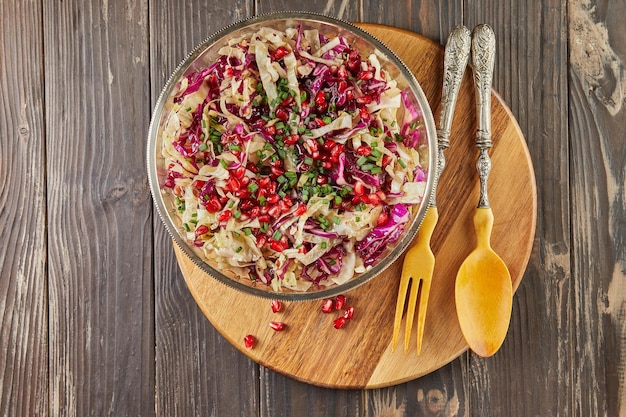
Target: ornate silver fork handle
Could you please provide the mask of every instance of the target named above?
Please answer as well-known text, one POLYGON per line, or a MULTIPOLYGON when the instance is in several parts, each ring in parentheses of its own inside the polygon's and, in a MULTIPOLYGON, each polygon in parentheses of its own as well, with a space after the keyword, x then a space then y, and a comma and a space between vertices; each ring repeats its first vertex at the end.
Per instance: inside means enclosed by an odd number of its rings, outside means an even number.
POLYGON ((435 186, 431 202, 431 205, 436 206, 436 189, 439 178, 444 169, 446 164, 444 150, 449 147, 450 143, 449 139, 454 111, 460 86, 469 58, 469 54, 471 46, 471 34, 468 28, 460 24, 452 30, 449 36, 445 47, 444 64, 444 74, 439 121, 437 130, 438 146, 438 161, 437 170, 435 174, 435 186))
POLYGON ((478 126, 475 143, 480 150, 480 154, 477 164, 480 182, 480 191, 479 208, 490 208, 487 189, 487 182, 491 169, 491 161, 487 150, 492 146, 491 131, 491 90, 495 57, 495 36, 491 27, 485 24, 480 24, 473 29, 472 36, 472 59, 478 126))

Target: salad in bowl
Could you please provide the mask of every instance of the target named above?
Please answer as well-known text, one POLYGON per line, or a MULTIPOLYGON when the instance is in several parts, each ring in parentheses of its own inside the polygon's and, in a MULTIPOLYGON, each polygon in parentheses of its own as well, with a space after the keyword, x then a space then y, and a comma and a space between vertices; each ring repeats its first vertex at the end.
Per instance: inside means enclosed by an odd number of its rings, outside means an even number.
POLYGON ((435 167, 434 126, 428 105, 416 80, 395 55, 374 38, 354 26, 324 16, 289 12, 256 17, 228 28, 205 41, 182 63, 165 87, 157 105, 150 129, 148 151, 150 181, 157 208, 177 244, 207 273, 225 283, 248 292, 273 298, 305 299, 326 297, 368 281, 397 258, 411 241, 426 210, 434 180, 430 167, 435 167))

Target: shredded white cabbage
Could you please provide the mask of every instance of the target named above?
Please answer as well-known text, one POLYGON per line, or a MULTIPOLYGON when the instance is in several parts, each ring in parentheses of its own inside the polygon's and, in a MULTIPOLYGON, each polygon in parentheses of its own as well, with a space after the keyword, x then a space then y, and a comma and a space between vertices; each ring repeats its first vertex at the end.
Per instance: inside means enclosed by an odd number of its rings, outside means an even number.
POLYGON ((282 31, 267 27, 231 40, 218 50, 219 57, 209 71, 182 78, 164 126, 162 155, 166 162, 167 175, 163 185, 164 193, 172 196, 175 215, 180 219, 182 235, 220 269, 267 284, 274 290, 308 291, 313 287, 339 285, 370 269, 391 242, 372 232, 405 226, 389 220, 397 208, 414 213, 425 193, 425 166, 422 146, 409 147, 404 144, 405 135, 419 135, 419 124, 404 107, 401 88, 386 69, 387 61, 383 54, 371 53, 365 57, 341 35, 326 36, 315 30, 302 30, 299 26, 282 31))

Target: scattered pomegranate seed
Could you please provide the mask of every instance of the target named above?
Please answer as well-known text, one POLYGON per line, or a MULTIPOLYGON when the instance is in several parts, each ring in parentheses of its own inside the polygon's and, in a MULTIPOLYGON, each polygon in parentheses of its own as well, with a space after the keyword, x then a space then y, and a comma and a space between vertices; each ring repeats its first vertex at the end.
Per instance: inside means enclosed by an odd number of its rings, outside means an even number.
POLYGON ((254 346, 256 342, 256 337, 250 334, 244 337, 244 344, 247 349, 252 349, 254 346))
POLYGON ((321 311, 324 313, 329 313, 333 311, 334 304, 332 299, 326 299, 323 304, 321 308, 321 311))
POLYGON ((346 299, 345 295, 341 294, 336 297, 335 304, 336 309, 340 310, 343 309, 344 305, 345 305, 346 299))
POLYGON ((271 303, 271 308, 273 312, 273 313, 277 313, 281 311, 282 307, 282 302, 278 300, 272 300, 271 303))
POLYGON ((347 308, 344 313, 344 317, 349 320, 353 318, 354 312, 354 307, 351 306, 347 308))
POLYGON ((334 320, 333 325, 336 329, 339 329, 343 327, 346 323, 348 319, 346 317, 342 316, 341 316, 334 320))
POLYGON ((267 237, 262 235, 257 238, 257 244, 260 248, 264 247, 267 243, 268 240, 267 237))
POLYGON ((277 331, 281 331, 285 329, 286 328, 286 324, 282 322, 278 322, 272 321, 269 324, 269 325, 273 330, 277 331))

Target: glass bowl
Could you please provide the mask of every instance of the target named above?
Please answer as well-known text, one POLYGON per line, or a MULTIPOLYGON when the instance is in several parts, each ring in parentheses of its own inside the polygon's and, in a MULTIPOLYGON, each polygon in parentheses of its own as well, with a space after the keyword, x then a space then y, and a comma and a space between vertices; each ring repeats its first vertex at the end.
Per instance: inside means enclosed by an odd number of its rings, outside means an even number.
MULTIPOLYGON (((252 295, 286 301, 302 301, 326 298, 345 292, 367 282, 380 274, 402 255, 414 238, 425 215, 435 184, 434 172, 437 165, 436 132, 431 110, 419 83, 401 60, 379 40, 361 29, 349 23, 319 14, 298 12, 281 12, 257 16, 231 25, 212 35, 196 47, 179 65, 168 80, 157 101, 149 128, 147 151, 147 164, 150 187, 158 213, 175 243, 192 262, 209 276, 228 286, 252 295), (297 291, 283 286, 279 289, 262 281, 256 274, 255 265, 250 268, 251 274, 227 271, 222 264, 215 263, 216 258, 194 245, 193 234, 186 229, 190 226, 182 220, 179 211, 182 202, 175 194, 164 155, 164 133, 183 89, 189 86, 189 77, 211 66, 219 57, 218 51, 232 40, 258 32, 261 28, 270 28, 278 31, 295 30, 302 31, 317 30, 322 39, 332 39, 338 36, 343 37, 351 48, 357 48, 364 60, 374 53, 382 68, 397 82, 397 87, 403 91, 402 108, 405 113, 410 106, 415 119, 410 126, 417 126, 419 137, 417 144, 412 144, 419 152, 420 163, 423 170, 421 203, 409 206, 410 219, 405 225, 401 233, 368 268, 357 268, 352 278, 338 284, 323 280, 322 285, 313 284, 305 291, 297 291)), ((206 77, 202 83, 210 82, 206 77)))

